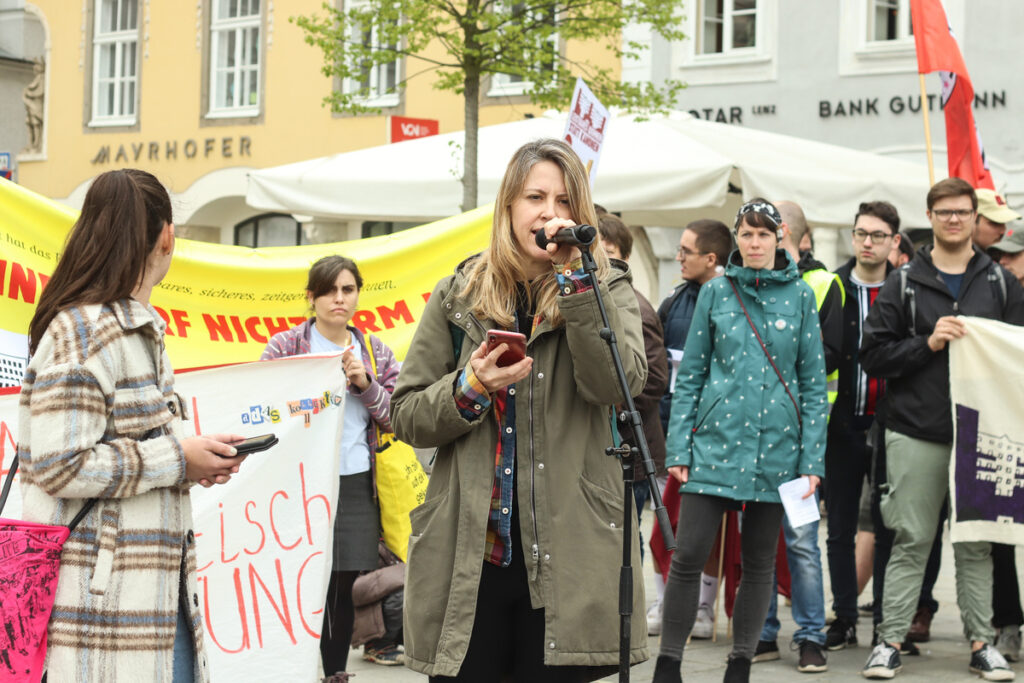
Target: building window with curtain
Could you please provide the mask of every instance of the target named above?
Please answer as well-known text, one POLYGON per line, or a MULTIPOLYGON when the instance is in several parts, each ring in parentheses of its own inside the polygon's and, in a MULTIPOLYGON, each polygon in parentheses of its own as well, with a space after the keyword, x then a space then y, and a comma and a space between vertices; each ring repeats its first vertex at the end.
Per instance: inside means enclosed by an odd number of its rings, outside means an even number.
POLYGON ((738 51, 750 51, 757 48, 758 0, 700 0, 699 13, 698 54, 729 54, 738 51))
POLYGON ((309 244, 301 225, 293 216, 287 214, 269 213, 255 216, 237 224, 234 229, 234 245, 255 248, 263 247, 294 246, 309 244))
MULTIPOLYGON (((398 106, 400 101, 398 87, 401 77, 401 61, 395 44, 382 45, 377 26, 371 23, 363 25, 354 25, 350 27, 350 40, 369 48, 395 51, 395 60, 379 64, 365 64, 361 69, 361 74, 359 78, 346 79, 343 86, 345 93, 358 95, 366 107, 391 107, 398 106)), ((345 3, 346 9, 357 10, 365 7, 367 3, 354 0, 345 3)))
POLYGON ((94 7, 92 64, 92 101, 91 126, 133 125, 137 118, 139 59, 138 0, 96 0, 94 7))
POLYGON ((868 0, 868 22, 867 41, 872 42, 895 41, 908 41, 912 39, 913 33, 909 4, 909 0, 868 0))
POLYGON ((212 0, 210 23, 209 82, 209 117, 257 116, 260 108, 260 72, 262 64, 261 29, 261 13, 260 0, 212 0))

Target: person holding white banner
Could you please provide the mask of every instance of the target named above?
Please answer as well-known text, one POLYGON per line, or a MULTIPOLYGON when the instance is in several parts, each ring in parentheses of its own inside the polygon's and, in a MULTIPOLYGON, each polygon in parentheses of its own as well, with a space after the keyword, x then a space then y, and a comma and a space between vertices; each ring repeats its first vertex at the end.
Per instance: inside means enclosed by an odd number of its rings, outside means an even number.
MULTIPOLYGON (((889 274, 865 320, 859 357, 866 374, 886 379, 886 412, 885 423, 886 481, 880 503, 882 520, 894 533, 892 548, 884 579, 882 621, 878 628, 879 640, 861 672, 868 678, 890 679, 901 670, 900 645, 906 640, 917 604, 925 567, 943 505, 949 492, 949 470, 954 436, 949 367, 949 344, 967 334, 961 315, 983 317, 1019 325, 1024 324, 1024 289, 971 241, 978 200, 974 188, 961 178, 947 178, 935 184, 927 193, 927 213, 934 235, 934 245, 923 247, 908 264, 889 274)), ((992 646, 996 635, 992 625, 992 574, 991 543, 984 541, 953 542, 958 601, 965 634, 970 643, 969 670, 988 680, 1011 680, 1015 676, 1002 655, 992 646)))
MULTIPOLYGON (((307 302, 315 315, 299 325, 273 336, 261 356, 265 360, 310 353, 342 353, 341 360, 348 382, 348 396, 344 406, 344 425, 338 454, 340 475, 337 512, 335 516, 332 565, 320 645, 326 683, 343 683, 350 676, 345 672, 355 616, 352 589, 359 572, 377 570, 381 522, 375 487, 375 459, 377 447, 377 426, 386 433, 391 432, 390 405, 399 367, 391 349, 376 337, 364 334, 350 322, 357 308, 363 279, 355 262, 339 254, 320 258, 310 269, 306 289, 307 302)), ((387 665, 402 664, 402 656, 395 643, 371 641, 364 646, 364 659, 387 665)))
POLYGON ((185 438, 182 420, 188 419, 186 405, 174 390, 174 375, 163 344, 165 322, 149 303, 150 293, 169 271, 175 242, 171 205, 166 189, 150 173, 128 168, 101 174, 92 183, 59 261, 40 299, 29 329, 30 362, 25 374, 19 407, 18 444, 25 520, 65 526, 84 509, 89 510, 63 547, 56 599, 48 630, 47 666, 49 683, 169 681, 176 683, 209 681, 197 587, 195 541, 189 490, 192 482, 208 486, 227 482, 243 460, 229 443, 244 438, 234 433, 185 438))
MULTIPOLYGON (((425 502, 412 512, 406 587, 405 632, 406 665, 438 682, 518 681, 528 683, 584 681, 614 672, 619 656, 618 574, 622 549, 623 491, 620 464, 604 452, 612 442, 612 407, 624 401, 608 345, 598 336, 602 325, 593 288, 600 288, 631 392, 641 392, 647 372, 639 309, 626 264, 612 265, 599 245, 593 246, 597 283, 583 273, 578 247, 551 241, 541 248, 536 240, 580 223, 596 224, 587 173, 576 154, 564 142, 547 139, 526 144, 513 155, 498 191, 489 248, 464 262, 435 288, 419 323, 395 391, 392 419, 398 439, 417 447, 437 449, 425 502), (515 362, 502 361, 508 342, 488 349, 489 330, 519 331, 526 339, 515 362)), ((644 619, 632 619, 630 662, 648 659, 644 619)), ((633 582, 632 614, 643 614, 643 581, 633 582)), ((633 543, 632 566, 640 566, 639 546, 633 543)))

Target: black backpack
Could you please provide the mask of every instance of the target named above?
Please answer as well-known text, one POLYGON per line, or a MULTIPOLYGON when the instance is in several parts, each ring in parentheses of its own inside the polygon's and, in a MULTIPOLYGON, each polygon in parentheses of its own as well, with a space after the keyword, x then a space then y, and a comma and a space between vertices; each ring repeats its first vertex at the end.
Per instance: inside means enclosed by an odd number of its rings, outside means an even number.
MULTIPOLYGON (((910 335, 916 337, 916 293, 908 277, 910 262, 899 267, 899 274, 901 297, 901 302, 908 311, 910 335)), ((994 291, 995 295, 1000 303, 1000 308, 1005 312, 1007 296, 1007 287, 1003 270, 1000 266, 993 261, 989 264, 987 278, 994 291)))

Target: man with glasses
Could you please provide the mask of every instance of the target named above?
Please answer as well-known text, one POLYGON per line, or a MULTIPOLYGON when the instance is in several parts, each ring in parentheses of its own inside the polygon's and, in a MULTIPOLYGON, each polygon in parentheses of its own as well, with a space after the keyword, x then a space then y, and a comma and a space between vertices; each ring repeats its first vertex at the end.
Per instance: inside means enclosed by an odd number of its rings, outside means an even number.
POLYGON ((972 234, 974 243, 983 250, 990 248, 1002 238, 1006 229, 1006 224, 1012 221, 1021 219, 1021 215, 1008 207, 1004 198, 991 189, 979 188, 975 190, 978 199, 976 221, 972 234))
MULTIPOLYGON (((688 224, 682 233, 675 259, 680 265, 682 282, 660 305, 658 312, 664 331, 664 341, 670 366, 670 378, 667 389, 661 400, 659 408, 663 433, 667 434, 669 416, 677 372, 683 353, 699 291, 703 284, 724 273, 724 267, 733 248, 732 234, 728 227, 718 220, 702 219, 688 224)), ((696 622, 691 633, 693 638, 710 638, 713 630, 712 608, 717 590, 717 554, 713 553, 702 577, 700 604, 696 622)), ((664 591, 664 581, 660 572, 656 572, 657 599, 647 612, 648 630, 651 635, 661 634, 662 611, 661 601, 664 591)), ((659 476, 660 487, 664 490, 667 480, 659 476)))
POLYGON ((826 455, 826 485, 824 489, 828 528, 827 550, 834 610, 837 616, 827 632, 826 646, 830 651, 857 645, 856 624, 858 617, 857 597, 859 590, 855 553, 860 497, 865 479, 869 478, 872 452, 868 442, 868 435, 885 388, 884 380, 866 375, 860 364, 858 355, 862 325, 887 276, 894 269, 887 257, 903 238, 899 233, 900 219, 896 208, 884 200, 860 203, 852 232, 853 257, 836 271, 846 292, 843 314, 841 362, 839 367, 838 396, 830 417, 826 455))
MULTIPOLYGON (((904 288, 901 271, 891 273, 864 321, 860 358, 866 373, 886 379, 885 429, 887 488, 880 501, 884 522, 895 534, 884 582, 882 622, 878 629, 879 639, 862 672, 866 678, 892 678, 902 667, 898 648, 906 639, 919 594, 927 556, 947 491, 953 432, 947 345, 967 332, 959 315, 979 316, 1024 325, 1024 289, 1013 278, 1005 278, 1005 295, 995 296, 989 277, 998 268, 982 250, 971 244, 978 199, 973 188, 962 179, 950 178, 935 184, 927 195, 927 212, 934 234, 933 246, 922 248, 906 267, 904 288)), ((968 668, 986 680, 1010 680, 1015 676, 1002 655, 991 644, 996 637, 992 624, 992 575, 991 544, 986 542, 959 542, 953 544, 961 619, 972 650, 968 668)))

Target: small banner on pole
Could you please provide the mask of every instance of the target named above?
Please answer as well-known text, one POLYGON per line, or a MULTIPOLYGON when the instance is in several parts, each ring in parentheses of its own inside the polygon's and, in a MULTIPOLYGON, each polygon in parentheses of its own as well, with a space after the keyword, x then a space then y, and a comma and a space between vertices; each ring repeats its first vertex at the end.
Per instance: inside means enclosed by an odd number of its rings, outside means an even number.
POLYGON ((610 117, 608 111, 598 100, 584 82, 582 78, 578 78, 572 98, 572 103, 563 138, 574 150, 587 168, 591 184, 593 185, 604 139, 606 127, 610 117))

